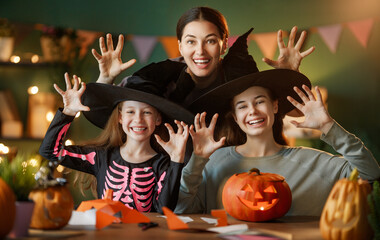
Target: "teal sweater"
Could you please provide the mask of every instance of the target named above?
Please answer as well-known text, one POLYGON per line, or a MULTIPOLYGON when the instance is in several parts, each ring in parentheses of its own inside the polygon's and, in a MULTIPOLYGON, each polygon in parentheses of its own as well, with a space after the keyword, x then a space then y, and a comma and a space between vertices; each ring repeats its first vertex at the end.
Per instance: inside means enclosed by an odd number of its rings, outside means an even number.
POLYGON ((322 135, 321 139, 334 148, 341 156, 333 155, 324 151, 303 147, 290 147, 284 146, 276 155, 261 157, 245 157, 236 152, 235 147, 227 147, 219 149, 208 159, 202 158, 193 154, 189 162, 182 172, 181 184, 179 198, 176 209, 176 213, 209 213, 213 209, 223 209, 221 194, 224 184, 230 176, 236 173, 245 172, 255 167, 262 171, 283 175, 292 191, 292 205, 287 215, 297 215, 320 216, 325 202, 335 182, 341 178, 348 177, 353 169, 357 168, 361 178, 372 181, 380 178, 380 169, 379 164, 370 152, 359 139, 345 130, 335 122, 331 129, 326 135, 322 135))

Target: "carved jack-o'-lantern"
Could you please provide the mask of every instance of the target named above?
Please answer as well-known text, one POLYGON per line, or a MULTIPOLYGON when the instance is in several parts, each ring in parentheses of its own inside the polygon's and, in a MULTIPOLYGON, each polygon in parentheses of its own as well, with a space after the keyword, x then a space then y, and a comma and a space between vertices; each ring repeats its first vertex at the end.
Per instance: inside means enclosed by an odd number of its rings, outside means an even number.
POLYGON ((74 205, 73 199, 69 190, 65 186, 61 186, 51 186, 46 188, 36 189, 30 193, 29 198, 35 202, 35 205, 33 213, 30 227, 40 229, 58 229, 66 225, 70 219, 74 205))
POLYGON ((369 211, 367 200, 367 196, 371 191, 371 187, 369 183, 360 179, 357 182, 357 172, 355 168, 349 179, 342 179, 337 182, 336 183, 331 191, 323 209, 320 221, 320 229, 324 239, 339 240, 371 239, 373 234, 367 218, 369 211))
POLYGON ((262 173, 257 169, 253 168, 247 173, 242 173, 231 176, 224 186, 222 196, 223 205, 225 209, 232 217, 242 220, 257 222, 255 221, 266 221, 283 216, 290 208, 292 200, 291 191, 283 176, 270 173, 262 173))

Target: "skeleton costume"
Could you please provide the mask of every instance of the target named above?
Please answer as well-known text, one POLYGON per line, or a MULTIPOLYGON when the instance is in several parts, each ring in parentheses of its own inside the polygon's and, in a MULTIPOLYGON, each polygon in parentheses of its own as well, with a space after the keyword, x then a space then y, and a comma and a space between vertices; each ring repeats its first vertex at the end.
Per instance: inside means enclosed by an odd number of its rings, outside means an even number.
MULTIPOLYGON (((184 164, 171 161, 169 155, 160 152, 147 161, 140 163, 132 163, 122 157, 120 153, 120 147, 108 148, 96 146, 63 146, 64 138, 74 118, 66 115, 59 109, 48 129, 39 151, 42 156, 51 161, 61 160, 61 165, 73 169, 94 175, 97 180, 97 192, 98 198, 103 198, 107 189, 113 189, 113 200, 120 201, 130 208, 143 212, 161 212, 161 208, 165 206, 173 210, 177 203, 181 173, 184 164)), ((188 122, 193 119, 193 115, 179 106, 173 104, 157 95, 132 89, 103 84, 89 83, 82 97, 83 104, 89 106, 92 111, 84 113, 89 120, 99 127, 103 127, 115 106, 120 102, 127 100, 141 101, 151 105, 160 111, 164 119, 176 119, 188 122)))

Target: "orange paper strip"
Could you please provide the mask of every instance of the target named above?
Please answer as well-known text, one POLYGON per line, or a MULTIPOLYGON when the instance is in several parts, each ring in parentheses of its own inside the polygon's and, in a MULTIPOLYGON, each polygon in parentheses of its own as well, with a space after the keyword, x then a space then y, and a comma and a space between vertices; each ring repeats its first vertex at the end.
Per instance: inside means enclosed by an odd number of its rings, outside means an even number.
POLYGON ((216 226, 218 227, 221 226, 226 226, 228 225, 227 220, 227 215, 225 211, 226 210, 211 210, 211 215, 218 218, 217 220, 218 222, 216 226))
POLYGON ((189 229, 188 225, 179 219, 169 208, 165 207, 162 208, 163 212, 167 218, 167 224, 169 229, 172 230, 189 229))

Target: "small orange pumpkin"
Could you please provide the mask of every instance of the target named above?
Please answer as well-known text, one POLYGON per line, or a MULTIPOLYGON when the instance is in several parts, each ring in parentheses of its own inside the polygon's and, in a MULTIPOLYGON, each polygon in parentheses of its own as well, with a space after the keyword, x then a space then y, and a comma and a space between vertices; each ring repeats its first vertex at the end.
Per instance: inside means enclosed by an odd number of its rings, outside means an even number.
POLYGON ((369 183, 360 179, 357 181, 358 172, 355 168, 348 180, 347 178, 341 179, 335 183, 324 206, 320 220, 320 230, 323 238, 327 240, 364 240, 372 238, 373 233, 368 221, 369 207, 367 201, 367 196, 371 191, 371 187, 369 183))
POLYGON ((46 188, 42 188, 36 189, 30 192, 29 198, 35 202, 35 205, 31 222, 30 227, 38 229, 58 229, 63 227, 67 224, 70 219, 74 205, 73 199, 71 194, 66 186, 56 185, 58 186, 50 186, 46 188))
POLYGON ((224 186, 222 196, 223 205, 226 211, 233 217, 237 219, 254 222, 261 221, 266 221, 281 217, 287 213, 291 206, 292 198, 291 191, 283 176, 271 173, 261 173, 258 169, 254 168, 249 171, 249 172, 232 175, 224 186))
POLYGON ((14 224, 16 211, 15 200, 16 202, 16 197, 13 191, 8 185, 1 177, 0 179, 0 239, 2 239, 7 236, 7 235, 12 229, 14 224))

